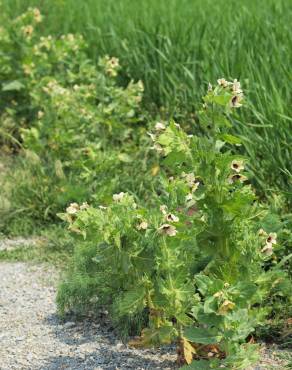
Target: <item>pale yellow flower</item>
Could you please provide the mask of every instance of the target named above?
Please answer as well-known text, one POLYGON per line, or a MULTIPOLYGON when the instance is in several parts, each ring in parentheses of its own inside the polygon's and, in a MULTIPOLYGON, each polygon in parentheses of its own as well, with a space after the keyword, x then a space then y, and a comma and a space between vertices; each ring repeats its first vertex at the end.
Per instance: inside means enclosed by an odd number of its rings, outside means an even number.
POLYGON ((218 312, 220 315, 224 315, 234 308, 235 307, 235 303, 233 303, 233 302, 229 300, 225 300, 219 308, 218 312))
POLYGON ((140 91, 144 91, 144 85, 142 81, 140 79, 137 83, 137 85, 140 91))
POLYGON ((31 64, 23 64, 23 67, 22 65, 24 72, 24 74, 28 75, 28 76, 32 74, 33 68, 35 67, 34 63, 29 63, 31 64))
POLYGON ((177 231, 175 227, 169 224, 163 224, 162 226, 158 228, 158 231, 163 234, 170 236, 175 236, 177 233, 177 231))
POLYGON ((186 181, 188 186, 190 187, 192 192, 195 192, 197 190, 200 183, 197 180, 194 174, 192 173, 184 173, 183 172, 182 177, 185 178, 185 182, 186 181))
POLYGON ((224 88, 228 87, 229 83, 226 79, 222 78, 221 78, 217 80, 218 85, 222 86, 224 88))
POLYGON ((76 203, 72 203, 66 208, 66 212, 71 215, 75 215, 80 209, 79 205, 76 203))
POLYGON ((115 68, 119 67, 119 59, 114 57, 113 56, 110 60, 109 58, 109 63, 108 61, 109 65, 113 68, 115 68))
POLYGON ((140 230, 146 230, 148 227, 148 223, 146 221, 142 221, 141 223, 137 225, 137 229, 140 230))
POLYGON ((230 175, 228 179, 228 181, 231 185, 232 184, 238 181, 241 182, 247 181, 249 179, 245 176, 240 174, 233 174, 235 175, 230 175))
POLYGON ((239 95, 243 93, 242 92, 241 85, 239 81, 236 80, 238 79, 234 79, 233 83, 232 84, 232 90, 235 95, 239 95))
POLYGON ((270 243, 267 242, 265 246, 262 248, 261 252, 268 256, 271 256, 273 253, 273 245, 274 244, 270 243))
POLYGON ((75 38, 74 34, 70 33, 66 35, 65 34, 65 39, 66 37, 69 42, 73 42, 75 39, 75 38))
POLYGON ((173 214, 170 213, 165 216, 166 221, 171 222, 175 222, 173 223, 179 222, 179 217, 178 217, 173 214))
POLYGON ((267 236, 267 232, 263 229, 262 228, 258 231, 258 235, 261 236, 267 236))
POLYGON ((106 69, 107 74, 111 76, 112 77, 116 77, 117 75, 117 71, 115 69, 111 68, 107 68, 107 71, 106 69))
POLYGON ((244 170, 244 165, 242 160, 233 160, 231 164, 231 169, 238 173, 242 170, 244 170))
POLYGON ((242 106, 241 101, 243 100, 243 96, 241 94, 239 95, 235 95, 231 98, 230 102, 230 106, 234 108, 238 108, 242 106))
POLYGON ((158 121, 155 125, 155 130, 158 131, 162 131, 166 129, 166 127, 163 123, 159 122, 158 121))
POLYGON ((40 9, 34 8, 33 10, 34 18, 37 23, 40 23, 42 20, 42 16, 39 10, 40 9))
POLYGON ((121 193, 115 194, 113 196, 113 200, 118 202, 122 200, 124 198, 125 194, 124 192, 119 192, 121 193))
POLYGON ((37 115, 38 119, 40 119, 44 116, 44 112, 42 111, 38 111, 37 115))
POLYGON ((222 291, 220 291, 216 292, 214 295, 213 293, 213 297, 218 298, 222 297, 224 294, 222 291))
POLYGON ((196 178, 194 174, 195 173, 184 173, 183 172, 182 177, 184 177, 187 183, 191 188, 192 186, 196 181, 196 178))
POLYGON ((119 62, 118 58, 112 57, 113 58, 106 57, 106 73, 113 77, 117 76, 117 69, 119 66, 119 62))
POLYGON ((277 242, 277 234, 275 233, 270 233, 267 238, 266 241, 267 243, 276 244, 277 242))
POLYGON ((31 25, 26 25, 28 26, 23 26, 21 29, 23 33, 26 37, 30 38, 34 30, 33 26, 31 25))

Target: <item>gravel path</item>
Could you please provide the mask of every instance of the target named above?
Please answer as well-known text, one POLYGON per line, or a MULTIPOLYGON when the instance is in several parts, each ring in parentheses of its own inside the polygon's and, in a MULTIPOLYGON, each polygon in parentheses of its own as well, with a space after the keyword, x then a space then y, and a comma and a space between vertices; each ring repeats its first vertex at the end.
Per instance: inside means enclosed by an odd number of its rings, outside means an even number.
POLYGON ((41 265, 36 266, 23 263, 12 263, 0 262, 0 370, 10 369, 55 370, 59 369, 98 370, 109 369, 113 370, 140 369, 174 369, 175 353, 168 353, 166 349, 159 351, 129 349, 117 340, 110 328, 102 327, 89 321, 79 323, 69 322, 61 324, 56 315, 55 296, 55 286, 57 273, 51 268, 41 265))
MULTIPOLYGON (((57 318, 55 300, 56 292, 55 288, 58 277, 57 271, 46 265, 34 265, 23 263, 16 263, 0 262, 0 370, 14 369, 19 370, 25 369, 36 370, 60 370, 64 369, 81 370, 160 370, 175 369, 176 354, 173 349, 167 347, 159 350, 137 350, 126 346, 117 339, 109 325, 100 325, 89 320, 81 322, 69 322, 63 323, 57 318)), ((281 369, 285 368, 279 360, 274 357, 273 349, 262 348, 262 362, 252 370, 281 369)))

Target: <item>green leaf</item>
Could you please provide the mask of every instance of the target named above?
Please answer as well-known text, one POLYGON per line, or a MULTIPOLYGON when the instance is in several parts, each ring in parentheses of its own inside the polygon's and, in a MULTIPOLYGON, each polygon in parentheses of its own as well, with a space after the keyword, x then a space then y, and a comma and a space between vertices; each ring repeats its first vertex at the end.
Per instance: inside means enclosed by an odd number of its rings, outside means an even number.
POLYGON ((221 139, 226 142, 230 144, 241 144, 242 142, 240 138, 236 136, 229 134, 222 134, 221 136, 220 134, 220 139, 221 139))
POLYGON ((3 84, 2 89, 2 91, 19 91, 25 87, 20 81, 15 80, 15 81, 10 82, 5 84, 3 84))
POLYGON ((221 325, 224 320, 224 318, 220 315, 218 315, 214 313, 206 313, 202 310, 201 310, 197 313, 196 317, 198 322, 199 322, 202 324, 208 325, 209 327, 212 326, 217 326, 221 325))
POLYGON ((217 311, 218 307, 217 300, 214 296, 210 296, 205 300, 204 307, 204 312, 207 313, 215 313, 217 311))
POLYGON ((237 283, 231 291, 234 297, 234 301, 238 304, 240 303, 244 305, 246 305, 247 302, 251 301, 252 297, 253 297, 257 290, 257 285, 253 283, 249 282, 242 282, 244 281, 237 283))
POLYGON ((128 343, 130 346, 139 347, 155 346, 159 344, 168 344, 172 342, 173 341, 173 337, 177 334, 173 326, 171 325, 167 325, 157 328, 146 328, 142 330, 141 336, 132 340, 128 343))
POLYGON ((228 213, 239 216, 243 214, 247 208, 251 203, 254 197, 253 194, 249 194, 241 192, 236 192, 238 193, 234 193, 233 197, 227 200, 222 204, 222 208, 228 213))
POLYGON ((180 164, 187 160, 186 154, 184 152, 180 152, 174 151, 170 153, 169 152, 168 156, 164 159, 163 164, 172 168, 176 168, 178 164, 180 164))
POLYGON ((191 327, 190 328, 186 328, 184 332, 184 336, 190 341, 195 343, 206 344, 211 344, 218 343, 222 339, 222 335, 219 335, 216 329, 205 329, 201 328, 191 327))
POLYGON ((160 135, 157 141, 160 144, 164 146, 169 146, 173 141, 173 139, 169 132, 167 132, 165 133, 160 135))
POLYGON ((212 100, 216 103, 223 106, 226 106, 229 102, 231 98, 231 95, 229 94, 225 94, 223 95, 218 95, 213 97, 212 100))
POLYGON ((122 315, 128 314, 132 314, 143 309, 144 305, 145 292, 145 288, 143 286, 139 286, 123 294, 122 298, 118 300, 117 306, 118 312, 122 315))
POLYGON ((209 288, 210 285, 211 287, 212 282, 210 278, 207 276, 202 274, 197 276, 196 275, 195 282, 196 280, 196 284, 200 292, 204 295, 206 294, 209 288))
POLYGON ((198 288, 199 291, 204 295, 209 294, 213 294, 217 292, 223 288, 224 284, 223 280, 213 278, 213 279, 205 275, 201 274, 195 277, 196 284, 198 288))

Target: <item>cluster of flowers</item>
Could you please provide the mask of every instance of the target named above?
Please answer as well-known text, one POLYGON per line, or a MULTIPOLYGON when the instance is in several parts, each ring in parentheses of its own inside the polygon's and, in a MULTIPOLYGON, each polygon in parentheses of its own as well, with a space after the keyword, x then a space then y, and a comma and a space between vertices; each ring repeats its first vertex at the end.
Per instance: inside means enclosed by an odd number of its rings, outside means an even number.
POLYGON ((83 202, 80 206, 79 204, 74 202, 75 203, 71 203, 66 209, 66 213, 70 215, 76 215, 78 212, 89 208, 89 206, 87 202, 83 202))
MULTIPOLYGON (((15 19, 15 23, 25 23, 29 21, 34 24, 38 24, 38 23, 42 22, 42 16, 38 8, 29 8, 27 12, 21 15, 15 19)), ((34 26, 31 24, 24 24, 20 29, 24 37, 29 41, 31 38, 34 31, 34 26)))
POLYGON ((187 201, 185 202, 190 202, 193 198, 193 194, 198 188, 200 184, 200 182, 196 176, 195 177, 194 173, 184 173, 184 171, 181 175, 182 178, 184 179, 188 186, 190 190, 190 191, 186 196, 185 200, 187 201))
MULTIPOLYGON (((42 90, 52 98, 56 98, 51 101, 54 104, 55 108, 67 111, 70 109, 72 113, 74 107, 78 111, 84 120, 91 121, 94 117, 94 113, 95 107, 91 105, 84 104, 86 100, 93 98, 95 93, 96 88, 95 84, 82 85, 74 84, 72 88, 64 88, 60 83, 53 79, 46 84, 46 85, 42 87, 42 90)), ((43 117, 43 113, 38 114, 38 119, 41 119, 43 117)))
POLYGON ((33 47, 33 52, 34 56, 39 57, 47 61, 50 57, 49 51, 54 54, 54 58, 61 61, 66 58, 72 55, 73 52, 75 54, 83 49, 85 45, 84 39, 82 35, 66 34, 68 35, 62 35, 59 40, 60 40, 59 45, 56 39, 50 35, 46 37, 42 36, 40 37, 38 42, 33 47))
MULTIPOLYGON (((230 107, 233 108, 238 108, 242 106, 241 101, 242 103, 243 97, 243 92, 241 88, 240 82, 236 80, 235 78, 233 82, 230 82, 223 78, 221 78, 217 80, 218 86, 226 90, 231 93, 232 96, 230 100, 230 107)), ((209 89, 211 88, 212 90, 212 85, 209 85, 209 89)))
MULTIPOLYGON (((158 228, 158 232, 169 236, 175 236, 177 232, 176 227, 171 223, 175 223, 179 222, 179 217, 178 217, 173 214, 168 212, 167 210, 167 206, 165 205, 161 205, 160 207, 160 211, 161 211, 164 217, 163 217, 165 222, 169 222, 163 224, 158 228)), ((135 227, 139 230, 146 230, 148 227, 148 221, 140 217, 138 214, 138 218, 141 219, 139 224, 135 227)), ((118 202, 122 200, 124 197, 126 193, 122 192, 121 193, 113 195, 113 200, 118 202)))
MULTIPOLYGON (((168 127, 163 123, 161 122, 157 122, 154 127, 155 131, 155 133, 148 132, 148 134, 152 140, 153 142, 153 146, 150 148, 156 150, 158 153, 163 155, 165 154, 163 148, 157 141, 158 136, 168 127)), ((176 123, 175 122, 175 126, 180 129, 180 125, 176 123)))
POLYGON ((63 40, 71 50, 75 51, 75 52, 79 50, 80 46, 84 43, 84 39, 82 35, 76 35, 69 33, 70 34, 63 35, 61 36, 61 40, 63 40))
POLYGON ((105 56, 103 60, 104 67, 107 74, 112 77, 116 77, 118 73, 118 71, 120 67, 119 63, 119 59, 114 57, 105 56))
POLYGON ((32 75, 35 67, 35 63, 31 62, 29 63, 23 64, 22 67, 25 75, 30 76, 32 75))
POLYGON ((50 50, 52 48, 53 44, 53 37, 50 35, 46 36, 48 37, 41 36, 38 44, 34 45, 33 49, 36 56, 37 55, 41 55, 40 52, 41 48, 42 49, 50 50))
POLYGON ((172 224, 179 222, 179 217, 178 217, 173 214, 168 212, 167 210, 167 206, 165 205, 161 205, 160 207, 160 211, 161 211, 164 217, 164 219, 167 223, 162 224, 158 229, 159 233, 164 234, 170 236, 174 236, 177 234, 177 230, 175 226, 172 224))
POLYGON ((69 91, 63 87, 54 79, 50 81, 49 81, 46 86, 43 87, 43 91, 48 94, 51 95, 69 95, 69 91))
MULTIPOLYGON (((89 206, 87 202, 85 202, 80 205, 78 203, 74 202, 75 203, 71 203, 66 209, 66 216, 65 220, 70 223, 74 222, 76 219, 78 212, 81 211, 85 210, 89 208, 89 206)), ((71 226, 71 231, 74 231, 78 233, 80 232, 80 230, 76 228, 72 228, 71 226)))
POLYGON ((244 170, 244 162, 241 160, 233 160, 230 167, 236 173, 231 174, 228 179, 228 181, 231 185, 232 184, 237 181, 243 182, 247 180, 247 177, 239 173, 244 170))
MULTIPOLYGON (((179 222, 179 217, 178 217, 173 214, 168 212, 167 210, 167 206, 165 205, 161 205, 160 207, 160 211, 162 212, 164 220, 166 223, 162 224, 158 229, 158 232, 169 236, 174 236, 177 234, 177 230, 175 226, 171 224, 179 222)), ((138 219, 141 219, 140 220, 139 224, 135 227, 139 230, 146 230, 148 227, 148 221, 144 219, 140 216, 138 214, 138 219)), ((126 194, 127 193, 122 192, 121 193, 113 195, 113 200, 117 202, 119 202, 123 199, 126 194)))
MULTIPOLYGON (((172 224, 179 223, 179 217, 169 212, 166 205, 161 205, 160 210, 163 216, 164 223, 156 230, 161 234, 169 236, 175 236, 177 233, 177 228, 172 224)), ((69 221, 73 221, 78 212, 88 209, 89 205, 85 202, 80 205, 77 203, 72 203, 66 208, 66 212, 68 216, 69 221)), ((141 216, 137 215, 139 222, 136 226, 136 230, 147 230, 149 225, 148 221, 141 216)), ((113 195, 113 200, 118 203, 122 201, 128 193, 121 192, 113 195)), ((107 209, 107 207, 100 205, 99 208, 103 210, 107 209)), ((132 204, 135 209, 137 207, 135 203, 132 204)))

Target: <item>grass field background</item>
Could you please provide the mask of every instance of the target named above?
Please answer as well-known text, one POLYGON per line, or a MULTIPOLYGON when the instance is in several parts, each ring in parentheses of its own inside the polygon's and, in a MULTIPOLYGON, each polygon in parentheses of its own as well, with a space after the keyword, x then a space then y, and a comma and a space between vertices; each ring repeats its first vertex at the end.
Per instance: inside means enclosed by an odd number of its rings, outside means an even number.
POLYGON ((291 112, 291 82, 292 42, 291 24, 292 18, 292 2, 283 0, 247 0, 243 1, 223 0, 85 0, 1 0, 4 7, 12 17, 19 14, 29 6, 38 6, 45 17, 41 26, 45 34, 80 33, 84 35, 90 47, 90 54, 94 58, 107 54, 118 57, 124 68, 123 80, 127 81, 129 76, 143 81, 145 85, 145 96, 144 103, 152 112, 157 107, 164 107, 170 116, 174 116, 180 123, 190 118, 195 109, 194 105, 205 89, 208 81, 215 81, 219 77, 236 78, 241 81, 249 102, 247 108, 243 109, 236 130, 243 137, 245 150, 250 157, 250 169, 260 192, 265 190, 266 195, 272 194, 276 191, 291 200, 291 142, 292 120, 289 116, 291 112))

